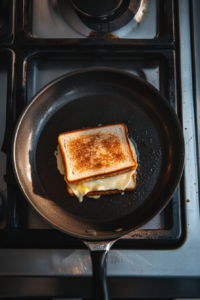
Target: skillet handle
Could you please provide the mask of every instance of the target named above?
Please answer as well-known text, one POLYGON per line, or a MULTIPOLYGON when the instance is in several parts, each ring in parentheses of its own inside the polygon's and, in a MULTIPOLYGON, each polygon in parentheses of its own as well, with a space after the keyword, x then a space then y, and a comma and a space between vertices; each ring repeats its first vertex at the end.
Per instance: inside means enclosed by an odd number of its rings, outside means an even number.
POLYGON ((92 260, 93 272, 93 276, 92 295, 92 300, 109 300, 107 285, 106 268, 106 260, 108 251, 106 250, 94 250, 90 252, 92 260))

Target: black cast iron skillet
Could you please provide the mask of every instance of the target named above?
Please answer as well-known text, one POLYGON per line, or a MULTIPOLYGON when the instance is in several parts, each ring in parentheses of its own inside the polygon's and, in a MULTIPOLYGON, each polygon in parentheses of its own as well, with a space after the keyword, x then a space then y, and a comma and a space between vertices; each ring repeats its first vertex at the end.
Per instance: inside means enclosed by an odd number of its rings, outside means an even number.
POLYGON ((164 208, 173 195, 180 180, 184 164, 184 142, 180 123, 173 109, 165 98, 151 85, 138 77, 116 69, 104 68, 89 68, 76 71, 60 77, 49 84, 37 94, 23 112, 16 128, 13 144, 13 157, 14 167, 19 186, 30 203, 43 218, 53 226, 66 233, 82 239, 90 249, 93 265, 93 299, 108 299, 105 268, 106 254, 113 242, 122 236, 138 228, 150 220, 164 208), (133 191, 114 195, 103 196, 99 199, 91 199, 85 196, 82 203, 68 194, 65 182, 57 169, 54 153, 58 144, 57 140, 59 133, 92 126, 110 124, 119 122, 127 124, 130 139, 135 143, 139 156, 138 166, 137 185, 133 191))

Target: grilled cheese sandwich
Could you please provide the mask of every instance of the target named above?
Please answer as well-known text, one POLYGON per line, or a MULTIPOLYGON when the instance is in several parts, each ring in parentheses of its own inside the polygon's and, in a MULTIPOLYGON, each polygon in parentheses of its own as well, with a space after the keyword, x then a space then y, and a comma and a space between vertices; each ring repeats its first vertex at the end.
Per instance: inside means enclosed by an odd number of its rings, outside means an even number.
POLYGON ((84 182, 120 174, 133 170, 137 168, 137 163, 134 157, 128 140, 127 127, 121 123, 82 129, 60 134, 58 138, 58 142, 61 150, 65 165, 66 175, 67 182, 73 183, 84 182))
MULTIPOLYGON (((124 173, 117 174, 112 176, 106 176, 106 174, 102 177, 98 179, 95 177, 90 180, 73 183, 69 182, 66 177, 66 170, 66 166, 64 162, 63 155, 61 152, 60 145, 58 145, 55 155, 57 159, 57 167, 61 174, 65 176, 64 178, 67 183, 67 188, 70 195, 75 196, 79 199, 80 203, 83 199, 83 196, 86 195, 90 197, 99 198, 103 194, 108 194, 121 192, 125 190, 132 190, 136 185, 136 169, 132 169, 124 172, 124 173)), ((136 166, 137 166, 137 154, 134 146, 132 142, 128 138, 128 144, 130 147, 130 152, 136 166)))

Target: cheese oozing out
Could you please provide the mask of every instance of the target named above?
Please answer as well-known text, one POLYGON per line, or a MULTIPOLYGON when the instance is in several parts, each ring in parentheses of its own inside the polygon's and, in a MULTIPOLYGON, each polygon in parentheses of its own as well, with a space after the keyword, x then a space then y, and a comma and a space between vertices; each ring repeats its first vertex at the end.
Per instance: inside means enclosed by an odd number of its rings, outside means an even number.
MULTIPOLYGON (((100 191, 115 190, 115 189, 124 191, 128 186, 132 178, 133 173, 137 171, 135 170, 131 170, 131 171, 121 174, 110 177, 105 178, 86 182, 73 184, 68 182, 64 176, 64 180, 66 181, 68 185, 79 200, 79 202, 82 202, 84 195, 91 191, 100 191)), ((54 155, 56 156, 57 162, 57 169, 59 170, 60 174, 65 176, 65 167, 64 162, 61 151, 59 145, 57 147, 57 151, 55 151, 54 155)), ((129 138, 129 140, 133 154, 137 162, 137 155, 135 147, 131 141, 129 138)), ((96 196, 89 196, 87 197, 92 198, 96 199, 100 198, 100 195, 96 196)))

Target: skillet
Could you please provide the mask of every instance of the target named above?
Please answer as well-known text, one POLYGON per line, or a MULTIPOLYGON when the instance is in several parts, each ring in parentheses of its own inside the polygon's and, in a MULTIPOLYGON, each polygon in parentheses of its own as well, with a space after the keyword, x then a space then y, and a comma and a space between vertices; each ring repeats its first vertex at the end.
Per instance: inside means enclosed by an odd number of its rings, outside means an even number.
POLYGON ((27 200, 43 218, 54 227, 66 233, 82 239, 91 251, 91 255, 93 266, 93 299, 108 299, 108 295, 106 283, 106 259, 107 253, 113 243, 122 236, 142 226, 162 210, 173 196, 181 177, 184 165, 184 142, 180 123, 172 107, 157 89, 139 77, 117 69, 105 68, 87 68, 63 75, 50 83, 39 91, 22 113, 15 130, 13 142, 13 163, 16 177, 19 185, 27 200), (58 144, 57 139, 60 133, 86 127, 116 123, 125 123, 128 129, 129 137, 136 146, 138 154, 137 185, 133 191, 120 194, 103 196, 99 199, 92 199, 85 196, 82 203, 68 194, 65 182, 57 169, 54 153, 58 144))

